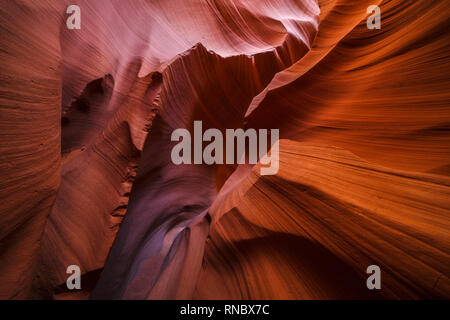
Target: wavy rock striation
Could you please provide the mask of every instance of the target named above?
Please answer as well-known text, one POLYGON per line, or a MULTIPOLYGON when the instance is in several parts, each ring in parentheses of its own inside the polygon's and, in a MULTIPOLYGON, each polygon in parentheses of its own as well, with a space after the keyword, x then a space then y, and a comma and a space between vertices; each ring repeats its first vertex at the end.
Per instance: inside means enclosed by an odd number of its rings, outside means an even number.
POLYGON ((450 177, 450 123, 448 11, 444 2, 425 1, 265 0, 77 1, 82 15, 81 30, 66 29, 68 1, 43 0, 36 4, 26 1, 10 1, 1 8, 0 105, 0 298, 81 299, 332 299, 445 298, 450 295, 450 177), (174 165, 171 160, 171 132, 181 127, 193 132, 193 120, 201 120, 204 128, 231 128, 280 129, 280 170, 276 176, 260 176, 258 165, 174 165), (65 287, 67 265, 79 265, 83 274, 81 291, 70 291, 65 287), (366 290, 366 268, 374 263, 382 269, 382 290, 366 290), (366 29, 366 7, 379 4, 382 14, 381 30, 366 29))

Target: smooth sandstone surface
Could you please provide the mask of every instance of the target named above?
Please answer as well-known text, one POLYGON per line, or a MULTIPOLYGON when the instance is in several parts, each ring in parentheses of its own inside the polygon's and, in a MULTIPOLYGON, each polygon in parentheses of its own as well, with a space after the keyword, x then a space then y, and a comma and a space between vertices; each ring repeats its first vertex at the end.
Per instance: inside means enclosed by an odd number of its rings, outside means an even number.
POLYGON ((339 299, 448 298, 450 294, 450 79, 448 7, 444 1, 257 0, 53 1, 10 0, 0 6, 0 299, 339 299), (258 165, 174 165, 170 159, 172 130, 183 127, 193 132, 193 120, 201 120, 204 128, 231 128, 280 129, 280 169, 276 176, 260 176, 258 165), (66 288, 67 266, 75 264, 82 268, 82 291, 71 291, 66 288), (366 290, 366 268, 374 263, 382 269, 382 290, 366 290), (367 30, 367 6, 375 4, 382 8, 382 29, 367 30), (66 8, 73 3, 81 8, 81 30, 68 30, 66 8))

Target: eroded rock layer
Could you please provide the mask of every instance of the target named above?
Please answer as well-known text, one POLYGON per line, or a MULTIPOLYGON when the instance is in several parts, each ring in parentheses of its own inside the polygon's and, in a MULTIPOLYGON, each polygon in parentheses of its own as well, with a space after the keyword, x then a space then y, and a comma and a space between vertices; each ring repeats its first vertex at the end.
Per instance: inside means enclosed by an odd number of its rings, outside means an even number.
POLYGON ((444 1, 256 0, 234 0, 38 1, 17 0, 4 3, 0 10, 0 177, 0 298, 73 299, 331 299, 448 298, 450 294, 450 91, 450 75, 448 7, 444 1), (261 164, 175 165, 171 159, 171 133, 180 127, 194 133, 193 121, 202 121, 203 129, 280 129, 278 174, 271 176, 260 175, 261 164), (82 272, 82 291, 69 291, 66 286, 68 265, 78 265, 82 272), (378 265, 382 271, 382 290, 367 290, 367 266, 378 265), (76 3, 81 9, 81 29, 68 30, 66 8, 76 3), (366 25, 369 5, 381 6, 381 29, 369 30, 366 25))

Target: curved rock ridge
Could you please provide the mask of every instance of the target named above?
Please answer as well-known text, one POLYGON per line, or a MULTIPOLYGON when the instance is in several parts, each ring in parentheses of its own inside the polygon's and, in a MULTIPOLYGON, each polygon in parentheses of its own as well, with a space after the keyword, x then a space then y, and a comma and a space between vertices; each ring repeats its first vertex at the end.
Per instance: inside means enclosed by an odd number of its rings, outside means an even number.
POLYGON ((213 227, 206 246, 205 258, 194 297, 202 299, 315 299, 434 298, 445 297, 450 288, 446 276, 448 272, 448 227, 443 221, 448 222, 449 176, 396 170, 367 162, 348 151, 335 147, 315 145, 289 140, 280 140, 280 170, 276 176, 260 176, 258 166, 231 192, 214 203, 209 211, 212 215, 221 217, 213 227), (366 290, 366 267, 373 264, 378 265, 383 271, 382 293, 366 290))
POLYGON ((447 7, 444 2, 425 1, 275 0, 223 0, 49 1, 32 2, 19 0, 6 3, 0 11, 0 76, 0 174, 0 298, 71 299, 415 299, 449 298, 450 292, 450 137, 449 133, 450 111, 447 7), (202 121, 203 128, 280 129, 279 170, 275 176, 260 176, 261 165, 175 165, 171 159, 171 133, 180 127, 194 133, 193 121, 202 121), (366 268, 374 264, 382 269, 382 290, 368 290, 366 268), (81 8, 81 30, 66 28, 66 8, 74 3, 81 8), (67 290, 68 265, 80 266, 82 274, 82 290, 67 290), (382 29, 370 31, 366 25, 369 5, 381 6, 382 29))

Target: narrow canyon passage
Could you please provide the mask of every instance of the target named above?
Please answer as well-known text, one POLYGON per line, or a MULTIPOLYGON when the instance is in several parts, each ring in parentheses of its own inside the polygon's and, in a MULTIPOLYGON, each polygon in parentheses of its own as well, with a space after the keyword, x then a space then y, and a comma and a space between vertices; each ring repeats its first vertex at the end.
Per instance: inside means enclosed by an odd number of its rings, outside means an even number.
POLYGON ((0 13, 0 75, 0 299, 448 299, 450 288, 450 78, 448 5, 443 1, 351 0, 194 0, 76 1, 81 11, 81 29, 69 29, 66 24, 69 0, 29 2, 16 0, 3 4, 0 13), (263 163, 174 164, 172 156, 175 129, 185 129, 194 137, 194 121, 201 121, 204 131, 215 128, 224 135, 227 129, 279 130, 279 139, 269 153, 279 166, 275 175, 262 175, 263 163), (382 290, 367 290, 366 282, 369 265, 378 265, 382 271, 382 290), (81 290, 69 290, 66 285, 69 265, 80 266, 82 277, 81 290), (368 6, 377 5, 382 11, 381 29, 367 29, 368 6))

